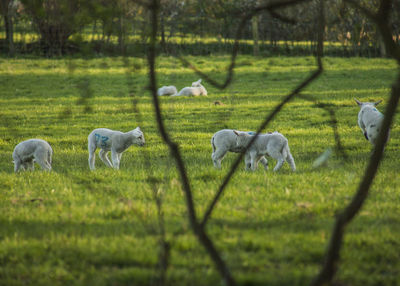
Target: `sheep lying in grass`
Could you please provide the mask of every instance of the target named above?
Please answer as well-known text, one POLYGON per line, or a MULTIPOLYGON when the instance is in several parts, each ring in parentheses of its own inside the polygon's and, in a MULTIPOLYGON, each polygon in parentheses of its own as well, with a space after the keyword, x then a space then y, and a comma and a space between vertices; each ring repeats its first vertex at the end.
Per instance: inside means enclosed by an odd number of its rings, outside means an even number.
POLYGON ((198 96, 200 95, 207 96, 207 91, 201 83, 201 79, 197 80, 199 81, 193 82, 191 87, 185 87, 180 90, 178 94, 174 95, 177 96, 198 96))
POLYGON ((100 148, 99 156, 102 161, 108 166, 115 169, 119 169, 121 157, 123 152, 129 147, 134 144, 141 146, 145 145, 145 141, 143 133, 138 126, 137 128, 131 131, 125 133, 104 128, 95 129, 88 135, 89 165, 90 169, 93 170, 95 169, 95 149, 100 148), (111 150, 112 165, 107 155, 107 154, 111 150))
POLYGON ((30 139, 20 143, 16 145, 12 155, 14 164, 14 171, 17 172, 22 169, 23 170, 34 170, 34 161, 38 163, 42 168, 42 169, 47 171, 51 171, 52 157, 53 151, 49 143, 43 140, 39 139, 30 139))
MULTIPOLYGON (((211 143, 213 152, 211 156, 214 166, 219 169, 221 168, 221 162, 227 152, 241 153, 245 151, 245 148, 237 146, 236 137, 234 130, 228 129, 224 129, 215 133, 211 139, 211 143)), ((263 164, 265 169, 268 169, 268 162, 266 158, 262 156, 259 161, 263 164)), ((254 132, 246 132, 254 135, 254 132)), ((236 131, 242 133, 247 133, 242 131, 236 131)), ((246 166, 247 169, 247 163, 246 166)))
POLYGON ((383 114, 378 111, 376 107, 382 100, 373 103, 369 102, 361 102, 355 99, 356 103, 360 106, 360 110, 358 114, 358 124, 362 131, 365 137, 371 144, 375 145, 377 139, 380 132, 382 123, 384 118, 383 114))
MULTIPOLYGON (((268 155, 273 158, 277 160, 277 164, 274 168, 274 171, 278 171, 282 166, 285 160, 288 162, 293 172, 296 170, 295 162, 290 152, 288 141, 283 135, 277 132, 266 134, 260 134, 250 148, 246 151, 245 158, 246 169, 256 170, 257 166, 257 162, 266 155, 268 155)), ((234 133, 236 136, 236 142, 238 147, 245 148, 250 142, 254 136, 246 133, 234 131, 234 133)))
POLYGON ((157 92, 158 96, 162 96, 175 95, 177 94, 177 90, 175 86, 161 86, 163 87, 159 88, 157 92))

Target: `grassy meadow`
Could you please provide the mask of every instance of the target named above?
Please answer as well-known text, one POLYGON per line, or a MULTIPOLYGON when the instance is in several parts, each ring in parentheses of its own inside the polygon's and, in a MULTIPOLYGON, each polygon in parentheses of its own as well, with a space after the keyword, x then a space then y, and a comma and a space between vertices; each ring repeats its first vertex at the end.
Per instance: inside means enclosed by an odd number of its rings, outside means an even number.
MULTIPOLYGON (((155 285, 158 275, 160 229, 154 195, 154 189, 162 200, 162 209, 167 239, 171 245, 167 278, 168 285, 222 285, 222 281, 212 262, 192 233, 187 219, 184 198, 174 164, 158 133, 148 86, 146 60, 139 58, 117 58, 79 59, 0 58, 0 285, 155 285), (107 168, 96 155, 96 171, 90 172, 88 166, 87 137, 92 129, 100 127, 128 131, 138 126, 144 131, 146 143, 145 147, 131 146, 122 157, 120 171, 107 168), (16 144, 30 138, 42 138, 53 146, 53 171, 48 173, 38 170, 14 174, 11 154, 16 144)), ((324 168, 312 169, 312 162, 329 147, 334 148, 335 143, 328 113, 310 102, 297 98, 286 105, 265 131, 279 131, 287 137, 298 170, 293 174, 286 162, 280 172, 264 171, 261 167, 255 172, 244 172, 244 163, 232 179, 207 226, 207 230, 240 285, 308 285, 319 270, 330 235, 335 216, 352 198, 369 160, 371 148, 357 125, 358 107, 352 98, 364 101, 384 99, 378 109, 383 112, 389 97, 391 84, 398 70, 394 61, 386 59, 340 58, 325 58, 323 75, 303 92, 335 107, 341 139, 349 158, 345 161, 334 153, 324 168)), ((222 170, 215 170, 212 165, 210 138, 219 129, 255 130, 268 113, 300 82, 315 68, 315 59, 311 57, 296 57, 256 58, 245 56, 238 58, 233 82, 226 90, 219 90, 204 81, 209 97, 160 97, 164 120, 172 137, 180 146, 191 181, 197 214, 201 217, 236 156, 229 153, 222 162, 222 170)), ((397 113, 384 159, 365 205, 359 214, 347 228, 335 285, 400 285, 400 156, 400 118, 397 113)), ((173 58, 163 57, 157 61, 158 85, 188 86, 200 77, 173 58)), ((223 81, 230 56, 187 57, 212 78, 223 81)), ((270 168, 276 162, 270 159, 270 168)))

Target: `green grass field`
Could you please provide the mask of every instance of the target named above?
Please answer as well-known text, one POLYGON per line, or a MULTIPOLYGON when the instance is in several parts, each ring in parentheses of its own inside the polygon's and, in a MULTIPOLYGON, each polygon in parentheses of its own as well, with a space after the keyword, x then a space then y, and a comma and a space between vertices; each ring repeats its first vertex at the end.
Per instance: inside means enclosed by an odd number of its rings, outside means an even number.
MULTIPOLYGON (((192 233, 187 219, 184 198, 173 162, 158 133, 148 86, 146 60, 131 57, 128 63, 121 58, 81 59, 2 59, 0 66, 0 285, 154 285, 158 274, 159 231, 153 187, 161 198, 167 238, 171 245, 170 263, 167 274, 168 285, 222 285, 221 279, 212 262, 192 233), (146 137, 146 147, 133 146, 123 155, 119 172, 109 169, 96 157, 96 171, 90 172, 88 167, 87 136, 93 128, 104 127, 124 131, 130 130, 140 125, 146 137), (53 171, 49 173, 39 171, 14 174, 11 154, 16 144, 30 138, 43 138, 53 146, 53 171)), ((398 70, 394 61, 384 59, 342 58, 325 58, 325 73, 303 92, 334 106, 338 120, 338 128, 349 159, 345 163, 340 156, 334 155, 325 167, 314 170, 311 163, 324 151, 335 144, 328 114, 313 103, 296 98, 287 105, 265 130, 282 132, 288 139, 298 170, 293 174, 286 163, 278 174, 259 168, 255 173, 245 172, 242 165, 227 188, 207 227, 208 232, 240 285, 308 285, 320 268, 335 216, 352 198, 369 159, 371 148, 357 125, 358 107, 352 97, 365 101, 383 99, 379 109, 383 112, 389 96, 391 84, 398 70)), ((197 213, 201 216, 235 158, 235 154, 228 154, 222 162, 222 170, 215 170, 212 165, 210 139, 214 132, 224 128, 255 130, 263 119, 286 95, 316 67, 312 57, 258 59, 250 57, 239 57, 233 84, 221 91, 204 82, 210 96, 191 98, 160 98, 166 125, 174 140, 179 143, 191 181, 197 213)), ((400 119, 397 113, 383 161, 366 203, 360 213, 346 230, 341 262, 335 285, 400 285, 400 178, 399 173, 400 119)), ((192 71, 182 67, 176 59, 164 57, 157 60, 158 86, 174 84, 179 89, 198 79, 192 71)), ((215 79, 223 80, 229 61, 229 56, 213 57, 188 57, 193 63, 215 79)))

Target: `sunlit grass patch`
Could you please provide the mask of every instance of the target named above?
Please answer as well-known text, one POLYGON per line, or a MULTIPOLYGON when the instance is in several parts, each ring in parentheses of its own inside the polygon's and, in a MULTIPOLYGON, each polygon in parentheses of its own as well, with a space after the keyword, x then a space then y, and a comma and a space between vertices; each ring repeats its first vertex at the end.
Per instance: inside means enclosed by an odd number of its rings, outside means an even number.
MULTIPOLYGON (((0 284, 9 285, 150 285, 157 274, 159 228, 153 191, 162 196, 167 239, 171 244, 171 257, 167 281, 172 285, 215 285, 220 283, 220 278, 211 261, 191 232, 184 199, 174 161, 159 134, 148 86, 147 63, 143 58, 59 59, 18 59, 2 60, 0 68, 0 217, 0 284), (144 131, 146 142, 144 147, 132 146, 122 155, 120 171, 107 168, 96 154, 96 171, 90 172, 88 167, 87 136, 93 128, 104 127, 127 132, 138 126, 144 131), (29 138, 43 138, 54 148, 52 173, 37 171, 14 174, 11 154, 16 143, 29 138)), ((335 151, 324 167, 312 169, 312 162, 328 148, 336 148, 329 114, 312 102, 297 97, 285 106, 264 131, 278 131, 287 136, 298 170, 293 174, 286 163, 278 174, 272 172, 275 161, 270 159, 270 171, 245 172, 243 162, 228 186, 207 227, 208 232, 239 282, 243 284, 307 285, 320 267, 335 215, 350 201, 361 179, 371 153, 371 146, 364 138, 357 124, 358 107, 353 100, 384 100, 378 109, 384 112, 397 69, 394 61, 386 59, 355 59, 325 58, 325 74, 302 92, 335 109, 340 138, 349 158, 346 162, 335 151)), ((211 158, 211 136, 220 129, 256 130, 260 123, 286 95, 316 68, 314 59, 310 57, 289 58, 278 57, 263 59, 240 55, 231 86, 221 91, 203 79, 209 97, 162 97, 160 102, 164 120, 173 140, 179 144, 191 184, 197 215, 201 217, 237 155, 229 153, 222 162, 222 170, 214 170, 211 158)), ((338 277, 340 283, 352 285, 393 285, 399 278, 400 261, 396 255, 400 250, 396 239, 400 234, 399 171, 400 121, 396 116, 384 159, 364 208, 347 230, 338 277)), ((174 58, 162 57, 157 59, 158 85, 174 85, 179 89, 189 85, 200 77, 174 58)), ((229 56, 208 57, 187 57, 190 61, 220 82, 224 80, 229 56)))

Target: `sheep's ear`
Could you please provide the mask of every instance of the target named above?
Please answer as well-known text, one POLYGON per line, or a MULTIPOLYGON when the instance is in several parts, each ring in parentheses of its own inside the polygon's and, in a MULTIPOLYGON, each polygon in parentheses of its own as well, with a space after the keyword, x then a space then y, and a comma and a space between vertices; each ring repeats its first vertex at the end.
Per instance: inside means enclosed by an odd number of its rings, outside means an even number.
POLYGON ((137 127, 135 130, 141 131, 140 127, 137 127))
POLYGON ((378 101, 373 103, 374 105, 375 106, 376 106, 383 101, 381 100, 378 101))
POLYGON ((235 130, 233 130, 233 131, 236 136, 240 136, 240 134, 235 130))
POLYGON ((359 106, 363 105, 361 104, 363 103, 358 100, 354 98, 354 99, 359 106))
POLYGON ((196 82, 201 83, 202 81, 202 79, 200 79, 196 82))

